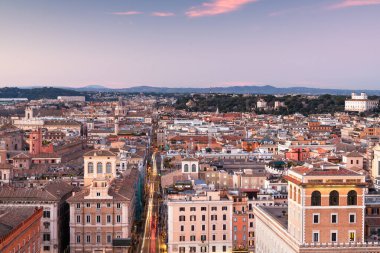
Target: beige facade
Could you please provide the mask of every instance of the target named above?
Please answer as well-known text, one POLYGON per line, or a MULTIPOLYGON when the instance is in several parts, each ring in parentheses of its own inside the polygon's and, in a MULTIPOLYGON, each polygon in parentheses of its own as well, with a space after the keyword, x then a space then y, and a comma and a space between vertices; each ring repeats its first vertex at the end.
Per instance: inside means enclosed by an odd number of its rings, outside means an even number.
POLYGON ((126 170, 120 178, 116 178, 116 155, 108 150, 95 150, 89 152, 84 155, 84 167, 85 171, 84 176, 85 188, 81 191, 73 195, 68 201, 70 205, 70 252, 129 252, 131 244, 132 232, 132 225, 134 221, 135 195, 137 187, 138 171, 137 169, 126 170), (116 247, 115 242, 120 247, 116 247))
POLYGON ((376 252, 380 249, 378 242, 366 245, 364 235, 364 217, 365 205, 364 201, 365 189, 365 176, 350 170, 337 167, 324 167, 317 169, 312 169, 304 167, 296 167, 289 171, 287 177, 289 190, 288 199, 288 208, 254 206, 256 233, 256 253, 295 252, 376 252))
POLYGON ((221 197, 219 191, 209 191, 205 190, 189 195, 184 195, 180 194, 168 195, 167 205, 168 207, 168 252, 188 253, 191 252, 232 252, 232 217, 233 201, 225 197, 221 197))

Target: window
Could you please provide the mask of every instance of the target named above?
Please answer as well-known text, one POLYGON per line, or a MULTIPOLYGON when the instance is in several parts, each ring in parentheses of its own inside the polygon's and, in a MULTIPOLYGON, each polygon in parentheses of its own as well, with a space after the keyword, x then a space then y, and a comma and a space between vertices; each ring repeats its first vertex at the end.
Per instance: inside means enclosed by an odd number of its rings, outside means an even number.
POLYGON ((196 251, 196 247, 189 247, 190 251, 188 252, 192 253, 195 253, 196 251))
POLYGON ((99 215, 96 216, 96 221, 97 223, 101 223, 101 216, 99 215))
POLYGON ((206 207, 201 207, 201 211, 206 211, 207 210, 206 207))
POLYGON ((90 203, 86 203, 86 207, 89 208, 91 207, 91 204, 90 203))
POLYGON ((338 215, 336 214, 331 214, 331 223, 335 224, 338 223, 338 215))
POLYGON ((217 211, 217 207, 211 207, 211 211, 217 211))
POLYGON ((202 242, 206 241, 206 235, 201 235, 201 240, 202 242))
POLYGON ((226 214, 223 214, 223 220, 226 220, 226 214))
POLYGON ((196 172, 196 165, 194 163, 192 166, 192 172, 196 172))
POLYGON ((50 218, 50 211, 43 211, 43 218, 50 218))
POLYGON ((321 193, 318 191, 314 191, 313 193, 312 191, 311 200, 311 205, 314 206, 320 206, 321 204, 321 193))
POLYGON ((217 220, 217 215, 211 215, 211 220, 217 220))
POLYGON ((50 234, 46 233, 44 233, 43 236, 43 241, 50 241, 50 234))
POLYGON ((222 249, 223 252, 226 252, 227 251, 227 247, 225 246, 223 246, 222 249))
POLYGON ((354 214, 350 213, 349 216, 349 223, 356 223, 356 214, 354 214))
POLYGON ((111 234, 107 234, 107 243, 109 243, 107 244, 112 243, 112 235, 111 234))
POLYGON ((212 230, 216 230, 216 225, 214 223, 212 226, 212 230))
POLYGON ((81 237, 78 233, 78 235, 76 235, 76 243, 80 243, 81 241, 81 237))
POLYGON ((222 209, 223 211, 227 211, 227 206, 223 206, 222 209))
POLYGON ((110 208, 111 207, 111 203, 107 203, 107 208, 110 208))
POLYGON ((111 172, 112 174, 111 168, 111 164, 112 163, 108 162, 106 164, 106 173, 110 174, 111 172))
POLYGON ((185 207, 181 207, 180 206, 179 211, 183 212, 181 211, 185 211, 185 207))
POLYGON ((216 252, 216 246, 212 246, 212 252, 216 252))
POLYGON ((311 241, 315 242, 319 242, 319 232, 313 232, 313 240, 311 241))
POLYGON ((117 203, 117 209, 120 209, 121 207, 121 203, 117 203))
POLYGON ((97 234, 96 239, 96 243, 99 243, 97 244, 101 243, 101 238, 100 234, 97 234))
POLYGON ((339 204, 339 193, 335 190, 334 190, 330 192, 329 197, 329 205, 332 206, 338 206, 339 204))
POLYGON ((335 231, 331 232, 331 242, 337 242, 337 233, 338 232, 335 231))
POLYGON ((180 236, 179 239, 179 241, 185 241, 185 236, 180 236))
POLYGON ((184 231, 184 225, 181 225, 180 230, 180 231, 184 231))
POLYGON ((92 174, 94 170, 94 166, 92 162, 89 162, 88 165, 88 171, 89 175, 91 172, 92 174))
POLYGON ((91 223, 91 216, 90 215, 86 215, 86 221, 87 223, 91 223))
POLYGON ((103 169, 103 166, 101 162, 98 162, 97 165, 97 172, 98 174, 102 174, 103 172, 102 173, 103 169))
POLYGON ((190 165, 186 164, 184 166, 184 172, 189 172, 189 166, 190 165))
POLYGON ((202 225, 202 231, 205 231, 205 225, 202 225))
POLYGON ((190 207, 190 211, 196 211, 196 207, 190 207))
POLYGON ((319 224, 319 220, 320 214, 313 214, 313 224, 319 224))
POLYGON ((117 220, 116 218, 117 223, 120 223, 121 221, 121 216, 119 215, 117 215, 117 220))
POLYGON ((195 241, 195 235, 191 235, 190 237, 190 241, 195 241))
POLYGON ((179 247, 179 253, 185 253, 185 247, 179 247))
POLYGON ((107 215, 107 219, 106 217, 107 223, 111 223, 111 215, 107 215))
POLYGON ((76 208, 79 209, 81 208, 81 204, 79 203, 77 203, 76 208))
POLYGON ((223 230, 226 230, 226 224, 223 224, 223 230))
POLYGON ((97 203, 96 206, 97 209, 100 209, 101 208, 101 204, 99 203, 97 203))
POLYGON ((91 243, 91 236, 90 235, 86 235, 86 243, 91 243))
POLYGON ((196 215, 190 215, 190 221, 196 221, 196 215))
POLYGON ((206 220, 206 216, 204 215, 202 215, 202 221, 205 221, 206 220))
POLYGON ((193 225, 191 225, 191 231, 195 231, 195 226, 193 225))
POLYGON ((216 239, 216 235, 214 233, 212 236, 212 240, 215 241, 216 239))
POLYGON ((179 221, 185 221, 185 217, 186 216, 183 215, 179 216, 179 221))
POLYGON ((81 216, 79 215, 77 215, 76 218, 77 223, 81 223, 81 216))
POLYGON ((347 197, 347 205, 357 205, 357 192, 353 190, 352 190, 348 192, 347 197))
POLYGON ((223 240, 226 240, 226 236, 227 238, 226 234, 223 234, 223 240))
POLYGON ((45 251, 50 251, 50 246, 44 246, 43 249, 45 251))
POLYGON ((354 242, 355 240, 355 231, 349 231, 349 240, 350 242, 354 242))

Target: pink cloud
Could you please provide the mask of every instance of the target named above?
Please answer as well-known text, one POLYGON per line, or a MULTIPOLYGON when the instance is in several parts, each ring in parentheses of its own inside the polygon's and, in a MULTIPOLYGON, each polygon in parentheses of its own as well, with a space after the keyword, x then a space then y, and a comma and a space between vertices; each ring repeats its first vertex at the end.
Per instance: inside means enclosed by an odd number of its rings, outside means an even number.
POLYGON ((133 15, 138 15, 143 14, 143 12, 135 11, 128 11, 124 12, 114 12, 111 14, 116 15, 126 16, 133 15))
POLYGON ((329 6, 329 9, 339 9, 352 7, 356 7, 374 5, 378 5, 380 4, 380 0, 342 0, 340 3, 329 6))
POLYGON ((152 16, 161 17, 165 17, 174 16, 175 14, 171 12, 154 12, 153 11, 152 16))
POLYGON ((249 3, 256 2, 259 0, 213 0, 210 2, 205 2, 200 6, 190 8, 186 13, 187 16, 191 17, 212 16, 226 13, 238 10, 238 9, 244 5, 245 5, 249 3))

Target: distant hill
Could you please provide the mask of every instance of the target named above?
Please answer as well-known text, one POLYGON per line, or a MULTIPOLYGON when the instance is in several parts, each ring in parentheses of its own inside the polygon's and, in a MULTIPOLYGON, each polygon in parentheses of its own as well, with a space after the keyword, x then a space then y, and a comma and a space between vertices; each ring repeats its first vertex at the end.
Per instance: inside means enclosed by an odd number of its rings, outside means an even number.
POLYGON ((31 100, 32 99, 40 99, 44 98, 53 99, 58 97, 59 96, 78 96, 85 95, 84 93, 77 91, 69 89, 55 88, 51 87, 25 88, 22 89, 14 87, 6 87, 4 88, 0 88, 0 98, 27 98, 31 100))
POLYGON ((305 94, 318 95, 322 94, 341 95, 349 95, 353 92, 365 92, 370 95, 380 95, 380 90, 365 90, 359 89, 355 90, 349 89, 328 89, 322 88, 300 87, 277 87, 269 85, 261 86, 234 86, 222 87, 200 88, 188 88, 190 87, 182 88, 156 87, 152 86, 137 86, 128 88, 114 89, 108 88, 104 86, 95 85, 78 88, 67 88, 72 89, 79 91, 109 91, 135 93, 217 93, 240 94, 305 94))
POLYGON ((220 87, 200 88, 180 87, 176 88, 166 87, 142 86, 138 86, 126 88, 120 88, 116 89, 98 85, 91 85, 77 88, 69 87, 50 88, 33 86, 35 87, 9 88, 2 88, 1 90, 6 93, 0 93, 0 97, 13 97, 5 94, 13 94, 18 97, 24 96, 40 97, 44 94, 48 94, 50 97, 56 94, 63 95, 82 95, 87 92, 115 92, 138 93, 175 93, 179 94, 194 93, 211 93, 234 94, 264 94, 268 95, 285 94, 301 94, 320 95, 324 94, 337 95, 349 95, 353 92, 365 92, 369 95, 380 95, 380 90, 350 89, 330 89, 322 88, 300 87, 277 87, 269 85, 259 86, 236 86, 220 87), (28 94, 26 95, 19 95, 21 94, 28 94))

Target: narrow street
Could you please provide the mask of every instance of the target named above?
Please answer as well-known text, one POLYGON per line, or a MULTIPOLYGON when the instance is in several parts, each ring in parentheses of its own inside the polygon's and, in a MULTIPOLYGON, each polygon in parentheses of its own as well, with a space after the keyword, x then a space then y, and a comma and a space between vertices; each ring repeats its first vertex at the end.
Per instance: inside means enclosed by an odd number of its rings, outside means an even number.
POLYGON ((158 230, 159 205, 159 197, 160 187, 159 189, 160 181, 160 176, 159 176, 161 164, 161 158, 160 153, 154 152, 152 156, 152 161, 153 165, 152 172, 147 180, 147 184, 149 184, 148 197, 147 202, 147 210, 144 231, 142 244, 140 253, 156 253, 160 252, 160 242, 158 230))

